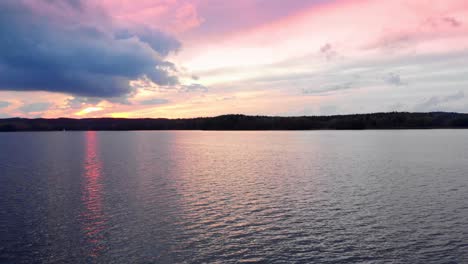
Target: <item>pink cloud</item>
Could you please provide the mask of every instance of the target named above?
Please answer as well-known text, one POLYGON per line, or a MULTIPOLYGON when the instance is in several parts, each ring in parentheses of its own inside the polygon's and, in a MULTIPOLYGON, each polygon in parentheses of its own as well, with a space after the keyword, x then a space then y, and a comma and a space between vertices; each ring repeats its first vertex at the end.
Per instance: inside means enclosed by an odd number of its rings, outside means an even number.
MULTIPOLYGON (((44 4, 40 6, 36 0, 17 0, 24 2, 56 23, 67 21, 85 24, 92 20, 93 25, 101 24, 103 28, 132 28, 138 33, 145 33, 148 28, 176 34, 184 43, 181 54, 176 57, 181 66, 187 66, 189 71, 200 76, 202 83, 207 80, 219 85, 214 90, 224 85, 229 86, 229 91, 199 95, 175 93, 167 94, 149 93, 144 96, 165 97, 171 102, 149 109, 147 105, 130 105, 107 102, 103 105, 87 102, 80 104, 80 110, 103 108, 95 115, 130 114, 134 116, 164 116, 173 117, 220 114, 237 111, 240 103, 244 113, 276 113, 278 105, 291 101, 287 108, 293 109, 300 105, 310 104, 312 100, 322 101, 312 96, 277 94, 271 98, 271 92, 258 93, 271 88, 272 83, 265 81, 264 87, 250 80, 272 78, 284 82, 285 90, 294 86, 295 78, 287 78, 296 75, 319 74, 330 65, 343 57, 349 62, 353 63, 364 58, 373 61, 383 60, 398 55, 404 56, 409 53, 430 54, 468 50, 468 0, 393 0, 389 1, 373 0, 349 0, 333 1, 289 0, 287 4, 282 0, 240 0, 236 1, 206 0, 87 0, 87 8, 93 12, 82 12, 70 6, 44 4), (216 98, 242 98, 241 102, 234 100, 227 102, 216 98), (242 96, 236 89, 253 90, 242 96), (288 61, 287 66, 277 65, 288 61)), ((69 116, 79 111, 61 103, 68 100, 62 96, 47 99, 55 102, 55 106, 43 116, 69 116)), ((13 104, 4 110, 10 115, 20 115, 25 113, 15 112, 23 95, 6 99, 13 104)), ((336 79, 325 80, 332 83, 336 79)))
MULTIPOLYGON (((410 1, 398 0, 387 1, 373 0, 351 0, 349 1, 334 1, 302 9, 287 16, 267 23, 259 23, 235 32, 220 33, 210 37, 198 38, 183 52, 189 60, 193 58, 197 61, 196 65, 204 63, 205 56, 219 58, 224 53, 226 57, 232 57, 237 60, 242 57, 249 58, 253 61, 268 63, 294 57, 300 57, 319 51, 324 45, 329 44, 346 56, 358 54, 372 49, 385 50, 414 49, 418 52, 449 51, 464 49, 468 47, 468 2, 464 0, 437 0, 433 1, 419 0, 410 1)), ((246 10, 247 18, 253 10, 246 10)), ((239 6, 243 5, 246 1, 240 1, 239 6)))
POLYGON ((171 33, 181 33, 198 26, 202 23, 202 19, 197 12, 197 9, 193 2, 182 0, 142 0, 138 1, 124 0, 92 0, 97 4, 107 11, 112 18, 119 23, 126 24, 137 24, 152 28, 156 28, 171 33))

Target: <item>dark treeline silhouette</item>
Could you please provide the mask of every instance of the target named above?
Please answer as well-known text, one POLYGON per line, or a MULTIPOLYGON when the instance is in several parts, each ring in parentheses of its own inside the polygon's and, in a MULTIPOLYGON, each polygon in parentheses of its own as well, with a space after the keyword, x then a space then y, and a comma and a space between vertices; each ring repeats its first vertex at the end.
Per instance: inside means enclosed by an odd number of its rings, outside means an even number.
POLYGON ((181 119, 133 119, 111 118, 72 119, 67 118, 49 119, 30 119, 18 118, 0 119, 0 131, 49 131, 72 130, 320 130, 325 129, 336 130, 351 129, 355 130, 360 129, 424 129, 447 128, 468 128, 468 114, 439 112, 421 113, 391 112, 393 113, 381 113, 327 116, 272 117, 266 116, 226 115, 216 117, 181 119))

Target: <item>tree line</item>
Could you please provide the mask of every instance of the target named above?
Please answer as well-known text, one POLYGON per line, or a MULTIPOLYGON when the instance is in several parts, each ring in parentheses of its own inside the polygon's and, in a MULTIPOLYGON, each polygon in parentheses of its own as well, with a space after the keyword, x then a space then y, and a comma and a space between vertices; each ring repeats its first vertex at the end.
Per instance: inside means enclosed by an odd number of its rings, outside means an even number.
POLYGON ((39 118, 35 119, 14 118, 0 119, 0 131, 4 132, 11 131, 25 131, 100 130, 215 130, 349 130, 372 129, 425 129, 448 128, 468 128, 468 114, 440 112, 422 113, 392 112, 389 113, 355 114, 349 115, 281 117, 273 116, 224 115, 215 117, 206 117, 181 119, 149 118, 140 119, 104 118, 72 119, 68 118, 46 119, 39 118))

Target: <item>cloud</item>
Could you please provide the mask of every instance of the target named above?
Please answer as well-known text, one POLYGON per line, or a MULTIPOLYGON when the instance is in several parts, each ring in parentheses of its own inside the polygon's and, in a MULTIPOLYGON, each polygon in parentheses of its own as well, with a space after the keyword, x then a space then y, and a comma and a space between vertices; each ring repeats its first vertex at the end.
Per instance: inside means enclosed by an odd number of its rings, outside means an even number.
POLYGON ((458 27, 462 25, 462 23, 458 20, 452 17, 446 17, 442 18, 443 21, 449 24, 454 27, 458 27))
POLYGON ((11 105, 11 103, 6 101, 0 101, 0 108, 5 108, 11 105))
POLYGON ((310 88, 302 89, 302 93, 306 95, 318 95, 330 92, 345 90, 346 90, 354 88, 355 84, 355 83, 350 81, 350 82, 341 83, 341 84, 328 85, 318 89, 310 88))
POLYGON ((134 32, 127 29, 125 29, 115 34, 116 38, 125 40, 126 39, 136 38, 143 42, 147 43, 153 50, 164 56, 168 56, 171 52, 178 51, 181 47, 181 43, 177 40, 169 35, 165 33, 160 31, 152 30, 146 27, 141 29, 134 29, 134 32))
POLYGON ((109 15, 115 20, 124 24, 130 23, 144 25, 150 28, 155 27, 167 31, 181 34, 202 24, 204 19, 198 14, 197 3, 192 3, 195 1, 185 0, 141 0, 137 1, 133 0, 88 0, 96 3, 100 6, 109 11, 109 15))
POLYGON ((331 60, 337 56, 338 54, 334 49, 332 45, 329 43, 327 43, 320 48, 320 52, 327 60, 331 60))
POLYGON ((154 99, 145 100, 140 102, 141 105, 156 105, 165 104, 169 103, 169 100, 165 99, 157 98, 152 98, 154 99))
POLYGON ((191 84, 185 85, 181 85, 179 89, 179 91, 184 92, 196 92, 201 91, 199 92, 204 92, 208 91, 208 88, 205 86, 201 84, 197 83, 193 83, 191 84))
MULTIPOLYGON (((367 45, 367 48, 374 49, 382 49, 387 52, 400 52, 406 50, 413 52, 417 51, 418 45, 442 39, 446 40, 452 37, 457 37, 466 33, 466 29, 463 28, 463 23, 458 19, 452 16, 441 17, 427 14, 429 15, 418 19, 415 17, 413 21, 404 26, 395 27, 389 26, 385 27, 378 38, 369 45, 367 45)), ((462 47, 461 43, 458 47, 462 47)))
POLYGON ((42 112, 48 110, 48 108, 52 105, 51 103, 43 102, 39 102, 37 103, 33 103, 24 105, 21 107, 17 109, 21 111, 22 112, 27 113, 42 112))
POLYGON ((400 75, 396 73, 389 73, 388 75, 384 77, 384 81, 389 84, 392 85, 396 86, 400 86, 405 84, 405 82, 403 82, 400 75))
POLYGON ((452 28, 457 28, 461 26, 462 26, 462 22, 457 19, 457 18, 450 16, 447 16, 443 17, 430 17, 425 20, 422 24, 422 27, 427 26, 432 29, 436 29, 446 27, 448 26, 452 28))
POLYGON ((82 0, 46 0, 44 1, 51 4, 66 5, 67 5, 73 8, 80 9, 84 6, 83 5, 82 0))
POLYGON ((79 96, 108 98, 124 96, 134 93, 134 89, 128 82, 145 76, 157 85, 166 86, 177 84, 178 80, 174 73, 175 66, 164 59, 170 52, 176 52, 180 47, 180 42, 168 35, 153 29, 133 27, 126 29, 119 28, 108 22, 105 14, 89 10, 82 0, 39 0, 30 5, 28 1, 4 0, 0 2, 0 72, 0 90, 29 91, 45 91, 65 93, 79 96), (51 5, 55 8, 66 6, 80 9, 69 14, 66 19, 51 12, 43 14, 46 5, 51 5))
POLYGON ((415 106, 414 109, 417 111, 431 111, 440 110, 444 107, 443 104, 449 103, 460 100, 466 97, 463 91, 461 91, 457 92, 457 93, 445 96, 434 96, 423 102, 415 106))
POLYGON ((442 98, 442 102, 447 102, 459 100, 465 98, 465 95, 463 91, 460 91, 456 93, 451 95, 446 96, 442 98))
POLYGON ((75 109, 79 109, 83 107, 85 105, 96 105, 98 104, 103 100, 99 98, 78 97, 73 97, 75 98, 68 99, 66 100, 66 104, 68 108, 75 109))

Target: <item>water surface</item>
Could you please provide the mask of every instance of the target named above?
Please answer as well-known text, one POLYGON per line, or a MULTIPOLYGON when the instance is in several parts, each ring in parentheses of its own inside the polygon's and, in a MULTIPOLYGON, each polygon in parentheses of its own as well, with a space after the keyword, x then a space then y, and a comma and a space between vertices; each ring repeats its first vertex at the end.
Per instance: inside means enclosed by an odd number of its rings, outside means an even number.
POLYGON ((399 131, 211 132, 192 131, 150 132, 64 132, 0 133, 0 263, 237 263, 241 262, 290 263, 343 263, 354 262, 377 263, 468 263, 468 134, 466 130, 409 130, 399 131))

